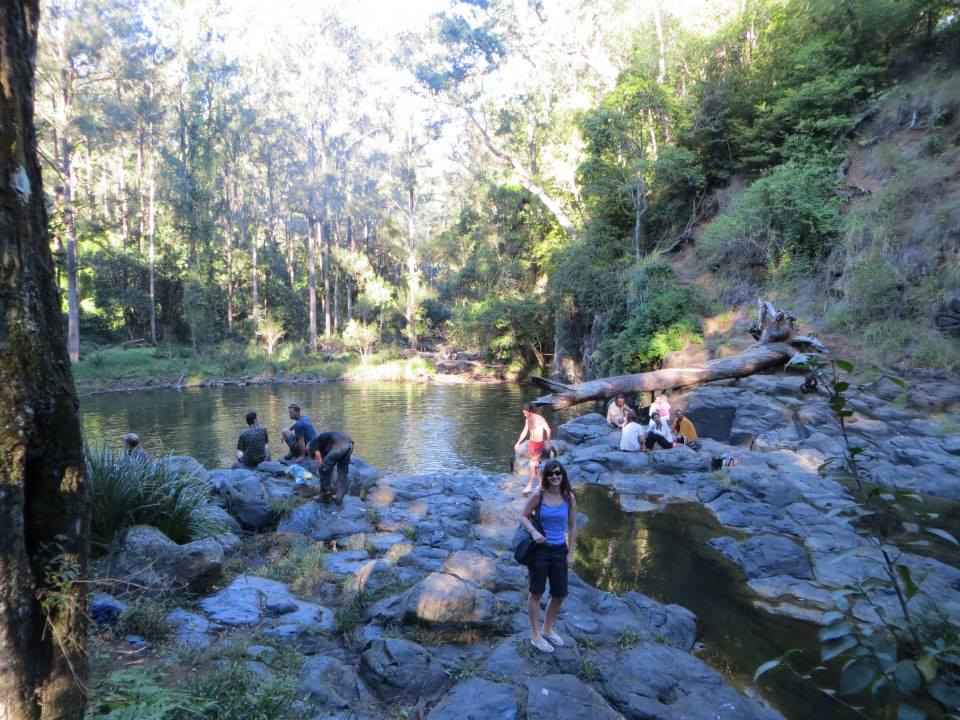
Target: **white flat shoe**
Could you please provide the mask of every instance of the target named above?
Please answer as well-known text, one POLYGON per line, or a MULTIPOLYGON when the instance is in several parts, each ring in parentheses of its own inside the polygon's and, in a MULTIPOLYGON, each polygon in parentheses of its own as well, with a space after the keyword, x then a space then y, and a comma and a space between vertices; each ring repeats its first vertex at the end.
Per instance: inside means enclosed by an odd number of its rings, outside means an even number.
POLYGON ((541 651, 546 653, 550 653, 554 652, 554 647, 548 642, 542 638, 538 639, 540 640, 531 639, 531 644, 537 649, 541 651))
POLYGON ((548 633, 542 630, 542 636, 547 640, 554 646, 561 647, 565 645, 565 643, 561 636, 554 632, 548 633))

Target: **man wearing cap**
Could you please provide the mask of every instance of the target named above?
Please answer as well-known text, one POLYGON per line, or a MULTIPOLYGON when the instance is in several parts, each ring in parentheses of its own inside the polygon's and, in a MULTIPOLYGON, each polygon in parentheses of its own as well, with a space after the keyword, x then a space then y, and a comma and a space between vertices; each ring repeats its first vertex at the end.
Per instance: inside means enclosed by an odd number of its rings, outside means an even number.
POLYGON ((125 448, 125 453, 129 459, 141 462, 148 462, 150 458, 144 449, 140 444, 139 436, 135 433, 129 433, 124 436, 125 448))

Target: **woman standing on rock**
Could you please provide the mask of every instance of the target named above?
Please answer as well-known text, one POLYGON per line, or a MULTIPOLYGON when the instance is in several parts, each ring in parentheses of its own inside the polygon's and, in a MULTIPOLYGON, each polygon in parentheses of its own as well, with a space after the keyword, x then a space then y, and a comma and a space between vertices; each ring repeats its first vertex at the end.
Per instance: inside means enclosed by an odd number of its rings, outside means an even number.
POLYGON ((576 535, 576 501, 565 468, 558 461, 550 460, 544 468, 540 486, 527 501, 521 516, 521 523, 530 533, 537 545, 529 565, 529 587, 528 610, 531 626, 531 641, 534 647, 544 652, 553 652, 554 646, 564 646, 564 641, 554 630, 560 607, 568 592, 568 569, 573 567, 576 535), (550 598, 542 628, 539 621, 540 601, 549 578, 550 598), (538 513, 542 534, 537 528, 530 517, 538 513))

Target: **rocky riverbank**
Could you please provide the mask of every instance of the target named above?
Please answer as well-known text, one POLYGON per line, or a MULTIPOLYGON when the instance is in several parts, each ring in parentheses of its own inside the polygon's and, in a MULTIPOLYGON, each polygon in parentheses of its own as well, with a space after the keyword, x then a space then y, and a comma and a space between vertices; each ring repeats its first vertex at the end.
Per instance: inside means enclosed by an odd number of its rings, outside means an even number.
MULTIPOLYGON (((271 683, 279 673, 291 672, 290 653, 295 653, 296 682, 287 716, 310 718, 612 718, 771 719, 780 714, 735 689, 691 652, 696 636, 696 620, 690 612, 632 592, 619 597, 591 588, 574 576, 558 629, 568 644, 548 656, 531 647, 525 603, 526 570, 515 563, 507 548, 522 502, 520 477, 467 472, 445 475, 379 477, 375 470, 356 460, 352 473, 353 487, 343 506, 323 505, 299 496, 311 487, 295 486, 278 465, 264 464, 257 471, 221 470, 211 472, 230 529, 219 536, 178 547, 151 528, 135 527, 105 562, 105 575, 143 592, 163 593, 177 583, 193 593, 164 616, 171 633, 160 642, 129 635, 118 644, 135 649, 145 667, 170 675, 209 674, 230 657, 255 684, 271 683), (309 566, 288 574, 297 557, 307 557, 309 566)), ((101 593, 93 599, 92 615, 108 625, 124 612, 118 598, 101 593)), ((187 459, 178 460, 184 471, 205 472, 187 459)))
MULTIPOLYGON (((168 633, 158 641, 130 635, 111 646, 115 653, 135 648, 145 666, 173 676, 188 672, 203 677, 230 661, 256 689, 287 677, 290 683, 283 717, 324 718, 426 717, 431 718, 777 718, 779 713, 737 690, 691 652, 697 635, 696 618, 681 606, 664 605, 633 591, 616 597, 573 578, 558 630, 569 643, 549 656, 530 647, 525 602, 526 570, 513 562, 507 546, 521 507, 522 467, 515 476, 476 472, 386 476, 355 458, 351 492, 341 507, 313 502, 314 487, 294 484, 280 464, 264 463, 256 470, 210 471, 226 531, 219 536, 177 546, 152 528, 136 527, 101 565, 112 590, 135 589, 135 595, 167 596, 174 585, 189 591, 163 610, 168 633)), ((853 502, 845 485, 818 468, 838 450, 836 424, 823 396, 801 394, 802 377, 771 374, 700 388, 672 398, 708 432, 698 452, 683 447, 646 454, 610 449, 616 438, 599 415, 584 415, 560 427, 556 445, 575 485, 591 484, 612 488, 624 512, 657 512, 672 503, 699 503, 729 532, 710 540, 715 549, 741 568, 759 609, 819 623, 833 607, 835 589, 867 580, 877 569, 867 561, 874 551, 839 510, 853 502), (713 470, 711 460, 725 455, 738 458, 736 467, 713 470)), ((856 399, 849 427, 857 441, 879 440, 864 465, 874 483, 957 500, 960 471, 960 388, 917 386, 913 399, 928 397, 934 416, 903 407, 892 388, 856 399)), ((933 557, 904 552, 899 561, 924 580, 912 606, 959 607, 960 570, 933 557)), ((123 610, 116 596, 95 596, 91 614, 109 626, 123 610)), ((869 625, 894 599, 891 595, 874 607, 855 606, 856 616, 869 625)), ((191 458, 172 459, 185 472, 208 473, 191 458)))

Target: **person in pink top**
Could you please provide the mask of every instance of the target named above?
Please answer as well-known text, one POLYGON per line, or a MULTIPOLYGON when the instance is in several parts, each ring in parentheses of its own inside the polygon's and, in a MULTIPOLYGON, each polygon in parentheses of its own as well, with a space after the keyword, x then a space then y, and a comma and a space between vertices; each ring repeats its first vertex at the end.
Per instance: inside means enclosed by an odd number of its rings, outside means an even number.
POLYGON ((650 407, 650 414, 657 413, 662 421, 669 422, 672 408, 666 396, 660 393, 655 399, 653 403, 650 407))

